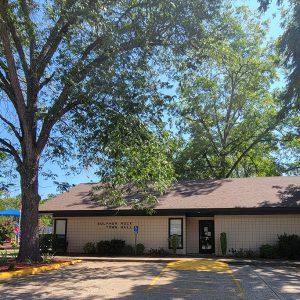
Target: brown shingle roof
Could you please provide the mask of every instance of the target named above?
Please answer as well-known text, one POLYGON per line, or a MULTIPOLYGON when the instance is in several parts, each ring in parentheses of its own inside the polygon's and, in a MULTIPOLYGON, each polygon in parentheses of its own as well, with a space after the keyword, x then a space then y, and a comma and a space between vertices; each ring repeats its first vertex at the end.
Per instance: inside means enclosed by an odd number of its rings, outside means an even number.
MULTIPOLYGON (((240 178, 232 178, 220 180, 185 181, 174 185, 167 194, 159 198, 159 202, 156 207, 158 209, 183 209, 204 208, 208 209, 229 208, 248 208, 271 207, 300 207, 300 177, 292 176, 286 177, 262 177, 240 178)), ((73 211, 106 210, 106 207, 102 207, 92 201, 90 192, 92 187, 97 184, 80 184, 70 189, 70 191, 62 194, 48 201, 44 204, 40 206, 40 212, 73 211)), ((130 208, 121 208, 125 210, 130 208)))

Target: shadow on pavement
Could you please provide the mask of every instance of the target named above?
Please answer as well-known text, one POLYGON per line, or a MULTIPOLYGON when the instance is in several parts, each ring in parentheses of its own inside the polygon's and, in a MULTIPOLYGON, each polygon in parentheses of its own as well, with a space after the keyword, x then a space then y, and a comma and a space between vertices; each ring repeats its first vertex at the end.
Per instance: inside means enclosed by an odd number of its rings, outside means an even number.
POLYGON ((121 286, 123 281, 130 281, 132 286, 138 286, 140 281, 147 276, 149 283, 160 271, 161 265, 143 264, 142 268, 134 264, 130 265, 125 265, 121 263, 114 263, 110 268, 107 264, 97 263, 84 263, 44 273, 42 273, 21 278, 16 278, 6 281, 0 282, 0 299, 60 299, 73 299, 78 298, 91 300, 94 299, 108 299, 109 295, 105 293, 110 291, 105 291, 105 285, 110 281, 112 282, 111 287, 115 286, 112 281, 115 281, 115 285, 116 292, 120 289, 126 288, 126 286, 121 286))
POLYGON ((200 299, 265 299, 300 299, 300 293, 297 289, 300 285, 300 272, 295 268, 283 268, 243 266, 233 266, 231 275, 225 272, 201 272, 185 270, 166 269, 164 263, 112 263, 88 262, 49 272, 11 280, 0 283, 0 299, 85 299, 89 300, 102 299, 200 299))
POLYGON ((266 266, 262 267, 245 265, 246 266, 232 266, 233 273, 234 277, 238 279, 248 299, 264 299, 268 300, 275 299, 300 299, 300 275, 298 267, 284 267, 266 266))

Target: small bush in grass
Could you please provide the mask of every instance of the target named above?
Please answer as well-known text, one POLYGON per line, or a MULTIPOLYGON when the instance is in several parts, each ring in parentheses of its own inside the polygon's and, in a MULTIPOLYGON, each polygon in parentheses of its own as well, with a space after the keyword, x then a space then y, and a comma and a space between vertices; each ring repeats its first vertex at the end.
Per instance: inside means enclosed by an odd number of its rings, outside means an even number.
POLYGON ((145 246, 141 243, 140 243, 136 245, 136 254, 139 255, 143 255, 145 250, 145 246))
POLYGON ((110 252, 110 247, 111 249, 110 242, 111 241, 99 241, 97 244, 97 253, 101 255, 108 255, 110 252))
POLYGON ((233 257, 240 258, 256 258, 258 257, 258 253, 255 251, 251 249, 245 249, 241 248, 238 250, 231 248, 229 251, 233 257))
POLYGON ((32 258, 27 257, 26 259, 25 257, 25 262, 26 264, 30 265, 34 262, 30 259, 32 258))
POLYGON ((163 248, 159 248, 157 249, 150 249, 149 251, 149 255, 152 256, 160 256, 158 257, 167 256, 171 254, 163 248))
POLYGON ((8 263, 8 252, 6 251, 2 251, 4 252, 0 252, 0 264, 4 264, 8 263))
POLYGON ((17 244, 14 240, 12 243, 11 241, 11 247, 13 248, 17 248, 17 244))
POLYGON ((8 267, 8 271, 14 271, 16 268, 16 262, 12 262, 10 263, 9 263, 8 267))
POLYGON ((171 235, 169 239, 170 247, 172 248, 173 254, 176 254, 177 248, 179 247, 180 243, 180 239, 178 235, 176 234, 172 234, 174 235, 171 235))
POLYGON ((42 262, 48 264, 52 262, 54 258, 54 254, 50 253, 46 253, 42 254, 42 262))
POLYGON ((278 236, 278 251, 279 257, 284 258, 291 259, 295 259, 300 258, 300 238, 299 236, 294 234, 290 235, 287 235, 286 233, 278 236))
POLYGON ((96 252, 96 248, 95 243, 91 242, 87 242, 84 246, 83 249, 84 253, 89 254, 95 254, 96 252))
POLYGON ((110 243, 111 245, 111 249, 110 251, 112 255, 115 255, 122 254, 122 249, 123 249, 125 245, 125 241, 124 240, 114 239, 113 240, 112 239, 110 243))
POLYGON ((122 254, 125 255, 133 255, 135 251, 134 252, 134 248, 130 245, 125 245, 122 250, 122 254))
POLYGON ((0 223, 0 245, 2 245, 5 241, 5 240, 13 238, 15 233, 14 234, 15 228, 14 224, 11 221, 7 221, 3 223, 0 223))
POLYGON ((259 257, 259 253, 258 252, 251 249, 245 249, 245 258, 257 258, 259 257))
POLYGON ((53 251, 53 235, 51 234, 41 234, 40 236, 39 234, 39 238, 40 252, 43 253, 49 253, 53 251))
POLYGON ((278 247, 277 249, 276 245, 265 244, 261 246, 260 245, 259 251, 259 255, 261 258, 265 258, 270 259, 277 258, 278 256, 278 247))
POLYGON ((244 250, 243 248, 237 249, 239 250, 235 249, 232 248, 229 252, 231 252, 232 256, 235 257, 239 258, 243 258, 245 257, 244 250))
POLYGON ((114 239, 110 241, 101 241, 97 243, 97 253, 101 255, 118 255, 122 254, 122 251, 125 245, 125 241, 124 240, 114 239))

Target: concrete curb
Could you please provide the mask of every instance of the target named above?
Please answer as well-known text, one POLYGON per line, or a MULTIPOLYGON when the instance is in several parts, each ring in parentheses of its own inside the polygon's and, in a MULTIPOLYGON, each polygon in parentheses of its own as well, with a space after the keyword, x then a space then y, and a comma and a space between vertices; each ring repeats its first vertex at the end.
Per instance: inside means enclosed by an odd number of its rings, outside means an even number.
POLYGON ((156 257, 158 258, 152 257, 106 257, 81 257, 79 256, 75 258, 83 261, 100 262, 133 262, 156 263, 167 263, 179 261, 203 260, 209 260, 222 262, 226 263, 230 265, 245 265, 268 266, 285 266, 300 267, 300 261, 274 260, 265 260, 243 259, 222 258, 214 257, 216 258, 207 257, 203 257, 199 258, 195 257, 156 257))
POLYGON ((128 258, 124 259, 120 258, 102 258, 86 257, 82 257, 84 258, 80 258, 80 260, 90 262, 134 262, 153 263, 164 263, 175 262, 179 260, 181 259, 173 258, 167 258, 147 259, 142 259, 128 258))
POLYGON ((295 261, 257 261, 253 260, 249 261, 245 261, 235 260, 237 261, 224 260, 220 259, 219 261, 224 262, 230 265, 243 265, 262 266, 271 266, 278 267, 282 266, 291 267, 299 267, 300 269, 300 262, 295 261))
POLYGON ((11 279, 9 278, 17 277, 21 277, 29 275, 31 275, 39 273, 56 269, 77 263, 81 262, 83 260, 81 260, 75 259, 77 260, 67 261, 69 262, 51 264, 46 266, 35 267, 23 270, 12 271, 0 272, 0 280, 11 279))

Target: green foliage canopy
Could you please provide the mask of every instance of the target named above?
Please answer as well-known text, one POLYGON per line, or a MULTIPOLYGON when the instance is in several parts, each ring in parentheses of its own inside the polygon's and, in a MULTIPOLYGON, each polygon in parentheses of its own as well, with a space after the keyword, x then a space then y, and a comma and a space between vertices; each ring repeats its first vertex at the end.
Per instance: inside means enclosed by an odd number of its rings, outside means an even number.
MULTIPOLYGON (((39 202, 38 179, 42 160, 61 159, 65 165, 68 159, 84 157, 89 148, 84 149, 79 143, 84 137, 93 134, 102 136, 112 116, 118 116, 114 125, 127 116, 132 116, 144 123, 149 130, 153 132, 151 117, 160 119, 161 113, 157 115, 160 101, 155 96, 155 85, 148 84, 149 71, 155 63, 154 56, 160 49, 169 48, 174 54, 181 53, 195 40, 204 37, 206 24, 215 16, 220 4, 218 0, 179 0, 171 1, 145 0, 91 1, 55 0, 50 2, 21 0, 0 0, 0 87, 1 93, 0 130, 0 152, 10 156, 14 161, 21 179, 22 201, 23 208, 21 226, 23 235, 18 256, 18 261, 23 261, 28 257, 35 261, 41 260, 38 243, 38 208, 39 202)), ((103 150, 102 144, 97 150, 103 150)))
POLYGON ((211 27, 212 32, 211 37, 201 43, 206 42, 207 47, 191 51, 184 64, 178 66, 181 72, 179 89, 180 97, 176 108, 184 122, 181 127, 182 132, 188 136, 182 150, 176 160, 177 174, 184 178, 217 178, 279 175, 278 165, 272 156, 272 151, 276 150, 276 144, 273 140, 274 136, 274 130, 283 120, 276 94, 271 92, 271 84, 277 77, 276 73, 277 57, 269 45, 264 45, 266 35, 267 25, 260 22, 258 17, 246 7, 241 7, 235 10, 228 8, 222 15, 218 23, 211 27), (200 58, 202 57, 206 57, 204 63, 200 58))
MULTIPOLYGON (((299 174, 300 167, 299 156, 300 151, 299 130, 300 87, 300 41, 299 37, 300 33, 300 2, 296 0, 285 1, 279 0, 276 2, 278 6, 278 11, 281 15, 281 24, 283 31, 283 33, 279 40, 278 49, 284 60, 286 86, 281 98, 288 112, 288 119, 285 126, 281 127, 282 134, 282 138, 280 142, 281 150, 281 154, 286 174, 291 174, 295 175, 299 174)), ((272 0, 259 0, 260 6, 260 10, 264 12, 269 9, 272 0)))

